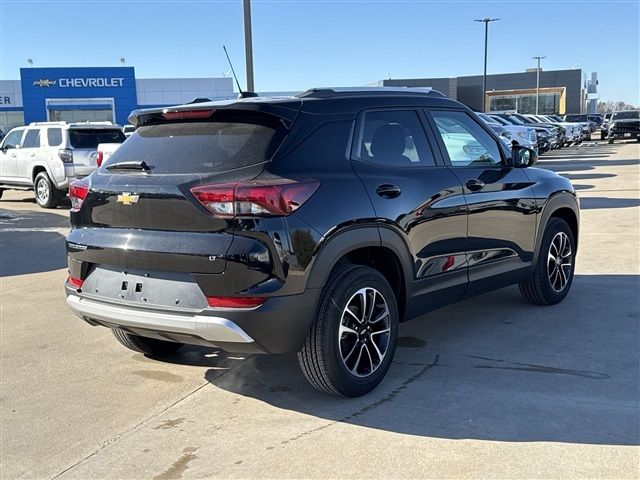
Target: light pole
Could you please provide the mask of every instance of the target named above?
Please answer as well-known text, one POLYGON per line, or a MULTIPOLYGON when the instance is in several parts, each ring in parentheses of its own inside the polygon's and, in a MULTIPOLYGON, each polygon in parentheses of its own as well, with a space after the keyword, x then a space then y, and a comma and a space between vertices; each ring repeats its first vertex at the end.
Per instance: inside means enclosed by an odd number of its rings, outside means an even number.
POLYGON ((477 19, 473 21, 477 22, 481 22, 485 24, 485 31, 484 54, 484 72, 483 77, 482 100, 482 111, 485 112, 486 110, 486 87, 487 65, 487 58, 488 36, 488 24, 491 22, 500 20, 497 18, 493 19, 488 17, 481 19, 477 19))
POLYGON ((245 45, 246 64, 247 84, 247 91, 251 92, 255 92, 254 85, 253 65, 252 50, 252 42, 251 19, 251 9, 250 0, 243 0, 244 14, 244 23, 245 45))
POLYGON ((537 61, 537 68, 536 72, 537 76, 536 81, 536 115, 540 114, 539 113, 539 88, 540 70, 540 66, 541 60, 546 58, 546 56, 535 56, 531 58, 538 60, 537 61))

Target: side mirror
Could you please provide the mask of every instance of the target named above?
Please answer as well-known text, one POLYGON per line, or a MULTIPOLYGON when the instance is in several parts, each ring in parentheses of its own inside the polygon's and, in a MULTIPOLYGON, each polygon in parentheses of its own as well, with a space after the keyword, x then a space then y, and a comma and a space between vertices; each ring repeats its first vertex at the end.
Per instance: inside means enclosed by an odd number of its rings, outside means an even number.
POLYGON ((514 145, 512 148, 512 155, 511 162, 513 167, 518 168, 525 168, 529 167, 533 165, 537 162, 538 158, 538 154, 532 149, 518 145, 514 145))

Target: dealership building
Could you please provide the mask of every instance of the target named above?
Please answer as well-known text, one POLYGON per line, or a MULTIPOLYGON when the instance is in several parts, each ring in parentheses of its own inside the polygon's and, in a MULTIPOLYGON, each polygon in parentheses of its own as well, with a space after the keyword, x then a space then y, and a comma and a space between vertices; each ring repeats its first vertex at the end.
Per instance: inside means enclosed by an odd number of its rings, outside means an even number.
MULTIPOLYGON (((118 67, 62 68, 21 68, 19 80, 0 80, 0 130, 6 133, 10 128, 38 121, 108 121, 124 125, 131 111, 138 108, 170 106, 189 102, 196 98, 223 99, 236 98, 231 77, 136 79, 134 67, 118 67)), ((597 101, 597 77, 595 72, 588 81, 581 68, 572 70, 540 71, 539 106, 540 113, 557 114, 595 112, 597 101)), ((535 113, 537 70, 533 69, 518 73, 487 75, 486 104, 489 111, 517 111, 523 113, 535 113)), ((382 80, 375 85, 383 86, 432 87, 476 110, 482 110, 482 76, 465 76, 463 77, 400 79, 382 80)))
POLYGON ((134 67, 96 67, 92 68, 21 68, 19 80, 0 80, 0 130, 6 133, 10 128, 38 121, 109 121, 124 125, 131 111, 138 108, 167 106, 185 103, 199 97, 214 99, 236 98, 234 91, 232 78, 197 78, 141 79, 135 77, 134 67))
MULTIPOLYGON (((539 114, 595 113, 597 105, 597 74, 593 72, 588 80, 581 69, 547 71, 539 70, 539 114)), ((537 68, 532 68, 524 72, 486 75, 486 111, 516 111, 520 113, 535 113, 537 86, 537 68)), ((390 79, 377 82, 382 86, 431 87, 477 111, 482 111, 483 75, 443 78, 390 79)))

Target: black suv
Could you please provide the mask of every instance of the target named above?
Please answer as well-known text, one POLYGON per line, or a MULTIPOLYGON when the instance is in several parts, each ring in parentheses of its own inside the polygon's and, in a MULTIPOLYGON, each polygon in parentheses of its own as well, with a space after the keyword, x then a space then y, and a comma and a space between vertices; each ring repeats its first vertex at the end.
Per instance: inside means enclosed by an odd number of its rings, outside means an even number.
POLYGON ((640 111, 636 110, 627 110, 625 111, 617 111, 613 113, 610 121, 607 135, 608 143, 613 144, 615 139, 635 139, 640 142, 640 111))
POLYGON ((72 229, 67 238, 69 276, 66 286, 68 306, 89 324, 110 327, 118 340, 132 350, 155 356, 173 354, 184 344, 212 345, 233 352, 279 353, 296 351, 304 374, 315 387, 327 393, 354 397, 371 391, 387 373, 394 355, 399 323, 454 302, 517 282, 528 301, 545 306, 562 301, 569 291, 573 277, 579 225, 579 206, 570 181, 549 171, 528 167, 537 159, 534 151, 521 147, 508 148, 469 108, 434 91, 383 88, 379 89, 316 89, 288 98, 252 98, 134 111, 129 120, 139 127, 108 160, 89 177, 70 185, 72 229))

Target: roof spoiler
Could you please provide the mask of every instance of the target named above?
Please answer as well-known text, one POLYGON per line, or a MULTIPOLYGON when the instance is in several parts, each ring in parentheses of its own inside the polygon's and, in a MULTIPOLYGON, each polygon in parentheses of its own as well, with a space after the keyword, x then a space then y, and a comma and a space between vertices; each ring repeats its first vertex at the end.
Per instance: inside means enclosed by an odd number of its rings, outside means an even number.
POLYGON ((163 114, 177 113, 182 112, 192 112, 198 110, 221 111, 229 110, 234 111, 254 112, 260 114, 270 115, 280 120, 288 130, 295 120, 302 104, 301 100, 292 97, 290 101, 280 103, 245 100, 241 99, 235 100, 196 102, 176 106, 141 109, 133 110, 128 118, 129 123, 137 127, 154 123, 164 123, 163 114))

